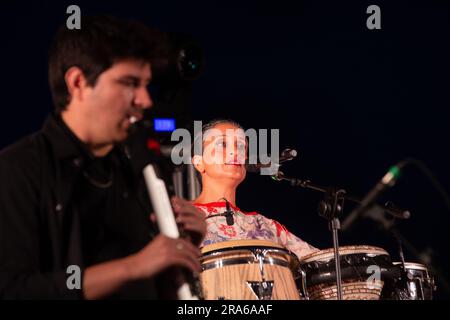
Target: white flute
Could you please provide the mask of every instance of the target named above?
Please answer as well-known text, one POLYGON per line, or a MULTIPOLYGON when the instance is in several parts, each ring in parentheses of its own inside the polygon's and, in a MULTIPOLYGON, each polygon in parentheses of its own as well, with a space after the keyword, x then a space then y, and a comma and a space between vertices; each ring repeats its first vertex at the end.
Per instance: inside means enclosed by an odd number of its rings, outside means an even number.
MULTIPOLYGON (((161 233, 172 238, 179 238, 180 234, 177 226, 171 204, 164 181, 158 178, 152 165, 150 164, 144 168, 143 172, 148 192, 155 212, 158 225, 161 233)), ((177 292, 177 297, 181 300, 199 300, 191 291, 189 284, 185 281, 179 288, 177 292)))

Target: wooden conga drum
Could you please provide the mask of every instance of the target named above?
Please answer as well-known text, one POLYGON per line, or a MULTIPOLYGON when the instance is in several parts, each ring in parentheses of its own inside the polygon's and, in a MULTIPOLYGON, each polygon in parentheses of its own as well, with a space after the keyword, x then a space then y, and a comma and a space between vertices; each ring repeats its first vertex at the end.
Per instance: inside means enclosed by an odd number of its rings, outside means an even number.
POLYGON ((208 245, 202 248, 202 256, 200 260, 202 269, 199 277, 204 299, 211 300, 299 300, 300 296, 294 280, 293 272, 298 268, 298 261, 295 255, 276 243, 262 240, 231 240, 208 245))

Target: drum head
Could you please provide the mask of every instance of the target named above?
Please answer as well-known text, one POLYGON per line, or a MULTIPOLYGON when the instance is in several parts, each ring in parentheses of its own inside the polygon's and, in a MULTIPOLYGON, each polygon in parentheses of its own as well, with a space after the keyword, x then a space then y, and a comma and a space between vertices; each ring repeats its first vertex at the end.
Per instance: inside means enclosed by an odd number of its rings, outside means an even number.
MULTIPOLYGON (((339 252, 340 256, 355 254, 366 254, 367 256, 390 255, 383 249, 378 247, 370 246, 358 245, 360 246, 345 246, 339 247, 339 252)), ((301 259, 301 263, 306 263, 314 261, 328 261, 334 258, 334 248, 322 250, 310 254, 305 256, 301 259)))

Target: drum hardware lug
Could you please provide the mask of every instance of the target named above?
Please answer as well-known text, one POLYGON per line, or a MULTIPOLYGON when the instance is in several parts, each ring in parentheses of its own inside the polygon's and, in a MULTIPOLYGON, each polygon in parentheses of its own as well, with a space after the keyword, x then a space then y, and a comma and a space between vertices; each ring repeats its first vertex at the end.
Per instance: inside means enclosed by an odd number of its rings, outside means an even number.
POLYGON ((272 298, 272 294, 274 281, 247 281, 247 284, 253 292, 258 299, 259 300, 271 300, 272 298))
POLYGON ((259 266, 260 273, 262 281, 265 281, 264 270, 264 259, 267 252, 266 250, 259 249, 256 249, 252 250, 252 252, 253 256, 254 254, 255 262, 258 262, 259 266))
POLYGON ((302 284, 304 297, 306 300, 310 300, 310 298, 308 292, 307 284, 306 279, 306 272, 304 270, 300 269, 300 271, 302 279, 302 284))
POLYGON ((255 295, 259 300, 271 300, 272 296, 273 286, 274 281, 266 281, 264 271, 264 260, 267 250, 256 248, 257 249, 251 250, 256 262, 258 262, 259 268, 260 273, 262 281, 247 281, 247 284, 251 289, 255 295))
POLYGON ((436 291, 437 289, 437 285, 436 287, 435 281, 433 277, 427 277, 426 280, 427 282, 428 280, 433 291, 436 291))

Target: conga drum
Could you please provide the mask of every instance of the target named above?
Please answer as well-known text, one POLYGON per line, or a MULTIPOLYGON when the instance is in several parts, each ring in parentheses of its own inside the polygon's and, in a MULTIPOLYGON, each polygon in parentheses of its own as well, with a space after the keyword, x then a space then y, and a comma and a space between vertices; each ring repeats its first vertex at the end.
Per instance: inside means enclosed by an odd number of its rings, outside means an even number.
POLYGON ((396 269, 396 277, 393 288, 389 288, 390 290, 385 291, 384 299, 393 300, 433 300, 433 294, 436 289, 434 277, 425 265, 419 263, 405 262, 404 265, 400 262, 393 262, 396 269))
MULTIPOLYGON (((339 248, 341 271, 342 291, 344 300, 376 300, 380 299, 384 283, 387 280, 391 281, 391 270, 393 266, 389 254, 381 248, 369 246, 344 246, 339 248)), ((302 290, 305 298, 313 300, 337 300, 337 291, 335 265, 334 252, 333 248, 312 253, 302 258, 300 262, 300 271, 303 276, 303 286, 302 290)))
POLYGON ((262 240, 231 240, 208 245, 202 248, 202 256, 200 260, 202 271, 199 276, 203 298, 207 300, 300 300, 300 295, 295 283, 293 273, 298 267, 298 260, 295 255, 276 243, 262 240))

